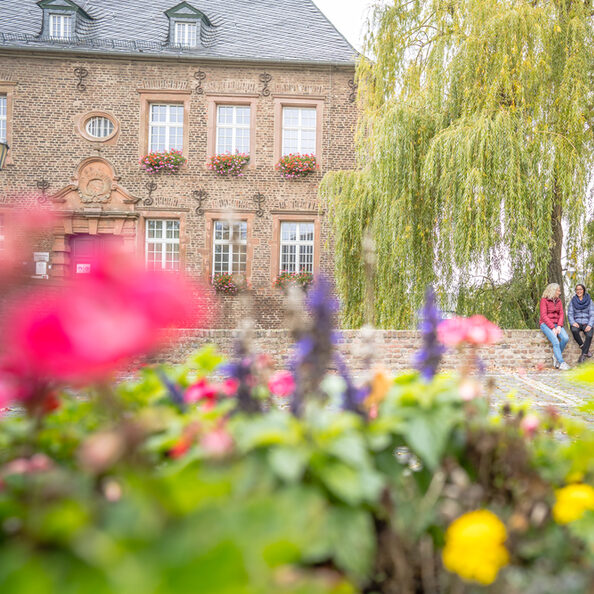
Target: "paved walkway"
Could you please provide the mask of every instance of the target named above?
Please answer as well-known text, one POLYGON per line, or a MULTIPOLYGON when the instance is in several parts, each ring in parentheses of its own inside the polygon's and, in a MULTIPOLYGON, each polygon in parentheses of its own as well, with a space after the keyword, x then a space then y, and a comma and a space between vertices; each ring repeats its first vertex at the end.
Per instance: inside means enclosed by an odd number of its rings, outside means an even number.
POLYGON ((594 423, 594 416, 583 413, 579 409, 590 400, 594 399, 594 385, 570 382, 565 374, 557 371, 546 371, 521 373, 510 371, 503 371, 487 374, 494 384, 493 393, 494 399, 504 402, 507 395, 512 394, 517 401, 530 401, 536 409, 543 409, 550 405, 554 405, 564 414, 582 417, 594 423))

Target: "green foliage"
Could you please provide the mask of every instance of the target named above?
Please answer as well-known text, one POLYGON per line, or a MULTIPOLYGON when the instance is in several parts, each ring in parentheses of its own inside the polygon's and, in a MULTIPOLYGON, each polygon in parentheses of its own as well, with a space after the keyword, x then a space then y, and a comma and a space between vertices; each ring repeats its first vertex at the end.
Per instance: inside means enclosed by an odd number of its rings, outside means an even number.
MULTIPOLYGON (((344 324, 360 325, 364 296, 362 237, 367 231, 376 242, 377 272, 374 282, 375 324, 385 327, 409 327, 427 283, 438 284, 442 297, 452 299, 452 286, 467 286, 466 272, 481 271, 495 279, 502 262, 509 259, 513 281, 543 290, 555 252, 555 235, 564 219, 568 230, 565 246, 568 254, 580 249, 583 233, 586 189, 591 178, 594 142, 592 136, 594 51, 591 3, 560 0, 433 0, 429 2, 397 0, 377 6, 366 46, 372 60, 361 59, 357 70, 362 111, 357 142, 361 171, 328 173, 319 191, 328 205, 336 239, 338 288, 345 305, 344 324)), ((511 327, 527 325, 525 304, 512 298, 505 318, 511 327)), ((495 300, 506 287, 497 287, 490 299, 495 300)))
MULTIPOLYGON (((560 592, 586 593, 594 553, 592 545, 592 512, 567 527, 558 526, 549 518, 555 490, 571 478, 590 484, 594 479, 594 432, 582 424, 542 416, 541 429, 531 440, 523 436, 520 424, 526 410, 513 407, 502 416, 490 414, 486 400, 462 401, 456 375, 441 375, 428 385, 415 374, 398 376, 379 400, 378 416, 373 419, 308 402, 300 419, 279 408, 253 415, 229 414, 229 402, 225 399, 212 408, 195 404, 182 411, 159 378, 163 372, 182 389, 213 372, 221 360, 215 350, 207 347, 176 368, 144 369, 139 380, 62 398, 62 406, 36 424, 17 415, 0 418, 0 591, 15 594, 122 594, 141 592, 158 594, 206 592, 216 594, 349 594, 362 591, 391 592, 410 579, 419 583, 429 570, 446 593, 453 580, 440 565, 445 530, 454 517, 481 506, 491 509, 508 524, 511 562, 491 592, 517 594, 518 584, 545 583, 539 592, 549 592, 547 580, 560 592), (232 438, 230 449, 211 449, 205 439, 222 430, 232 438), (566 432, 570 440, 558 440, 556 431, 566 432)), ((592 369, 583 367, 575 381, 593 381, 592 369)))

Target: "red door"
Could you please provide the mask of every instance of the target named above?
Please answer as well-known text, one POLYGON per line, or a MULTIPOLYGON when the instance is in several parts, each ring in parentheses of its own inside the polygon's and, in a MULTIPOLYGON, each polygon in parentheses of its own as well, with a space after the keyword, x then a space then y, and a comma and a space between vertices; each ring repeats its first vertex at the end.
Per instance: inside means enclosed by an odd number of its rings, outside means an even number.
POLYGON ((73 275, 86 274, 90 273, 95 262, 104 252, 108 244, 111 246, 121 243, 121 237, 110 235, 103 236, 81 234, 70 237, 71 270, 73 275))

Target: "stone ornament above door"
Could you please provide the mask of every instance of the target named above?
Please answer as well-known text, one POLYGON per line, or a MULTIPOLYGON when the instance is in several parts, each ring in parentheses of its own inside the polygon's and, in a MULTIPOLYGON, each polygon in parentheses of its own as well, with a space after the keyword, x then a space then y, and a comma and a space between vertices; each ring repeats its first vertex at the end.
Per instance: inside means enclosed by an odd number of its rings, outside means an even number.
POLYGON ((107 164, 95 161, 85 165, 80 172, 78 180, 78 193, 83 203, 104 203, 109 200, 115 180, 107 164))
POLYGON ((133 210, 133 205, 137 203, 140 199, 133 196, 118 184, 119 179, 110 163, 101 157, 92 157, 84 160, 80 163, 75 174, 72 178, 72 183, 62 189, 52 197, 52 201, 57 204, 63 204, 65 208, 73 210, 86 210, 90 207, 97 209, 109 211, 114 210, 133 210))

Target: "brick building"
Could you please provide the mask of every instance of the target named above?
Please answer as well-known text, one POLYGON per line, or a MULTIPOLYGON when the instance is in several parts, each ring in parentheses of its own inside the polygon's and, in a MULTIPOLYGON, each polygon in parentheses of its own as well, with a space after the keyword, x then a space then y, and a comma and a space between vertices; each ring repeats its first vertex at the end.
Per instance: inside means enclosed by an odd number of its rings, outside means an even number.
MULTIPOLYGON (((0 173, 0 197, 6 212, 10 196, 33 196, 61 212, 61 223, 43 251, 37 253, 38 273, 43 273, 46 259, 50 278, 86 272, 90 251, 100 249, 101 238, 116 238, 145 259, 147 266, 186 270, 191 275, 210 279, 214 273, 229 272, 246 281, 253 298, 249 306, 261 328, 282 325, 281 297, 272 284, 281 270, 331 271, 332 259, 328 229, 317 198, 318 183, 326 171, 354 167, 353 139, 356 116, 353 82, 355 51, 310 0, 196 0, 179 3, 174 0, 40 0, 3 0, 0 15, 0 139, 11 145, 6 165, 0 173), (176 174, 148 174, 139 166, 139 159, 151 151, 180 150, 187 161, 176 174), (302 179, 284 179, 274 166, 287 153, 314 153, 320 169, 302 179), (212 155, 238 151, 250 155, 241 177, 218 175, 205 166, 212 155)), ((244 313, 245 300, 224 295, 220 326, 231 328, 244 313)))

